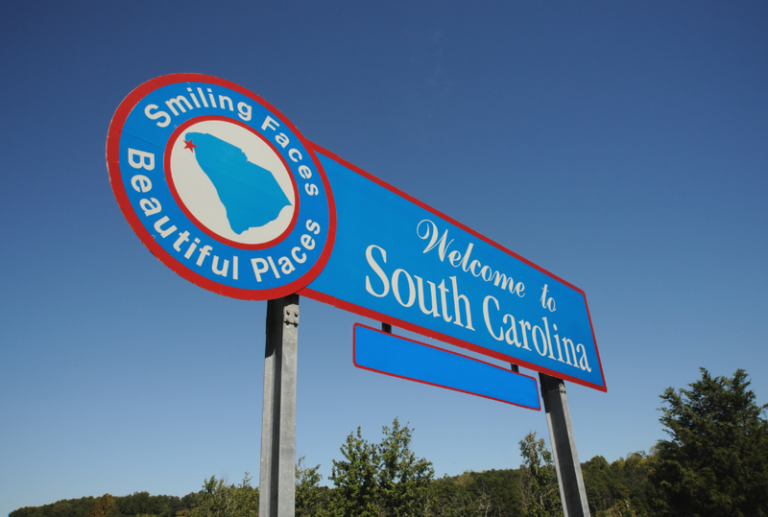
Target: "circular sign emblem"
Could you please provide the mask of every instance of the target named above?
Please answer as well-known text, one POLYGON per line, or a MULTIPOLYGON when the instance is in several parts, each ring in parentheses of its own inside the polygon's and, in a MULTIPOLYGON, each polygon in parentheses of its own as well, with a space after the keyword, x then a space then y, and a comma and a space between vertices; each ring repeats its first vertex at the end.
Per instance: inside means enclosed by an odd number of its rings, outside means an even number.
POLYGON ((289 120, 267 102, 242 87, 214 77, 194 74, 174 74, 150 80, 133 91, 120 105, 110 125, 107 143, 107 163, 113 191, 123 212, 140 239, 164 264, 192 282, 209 290, 235 298, 259 300, 276 298, 294 293, 307 286, 320 272, 330 256, 336 231, 335 208, 327 179, 310 143, 305 140, 289 120))

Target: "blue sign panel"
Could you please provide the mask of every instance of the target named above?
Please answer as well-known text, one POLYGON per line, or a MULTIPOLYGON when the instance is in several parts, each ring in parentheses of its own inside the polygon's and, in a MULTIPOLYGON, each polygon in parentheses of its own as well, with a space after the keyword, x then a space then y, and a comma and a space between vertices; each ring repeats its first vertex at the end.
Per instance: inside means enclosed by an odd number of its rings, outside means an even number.
POLYGON ((606 387, 585 296, 581 290, 326 151, 316 147, 320 162, 327 175, 335 202, 337 218, 336 241, 330 259, 316 279, 301 293, 339 307, 468 349, 603 391, 606 387))
POLYGON ((540 405, 536 380, 532 377, 513 372, 484 362, 357 324, 354 328, 354 364, 359 368, 479 396, 531 409, 540 410, 540 405))

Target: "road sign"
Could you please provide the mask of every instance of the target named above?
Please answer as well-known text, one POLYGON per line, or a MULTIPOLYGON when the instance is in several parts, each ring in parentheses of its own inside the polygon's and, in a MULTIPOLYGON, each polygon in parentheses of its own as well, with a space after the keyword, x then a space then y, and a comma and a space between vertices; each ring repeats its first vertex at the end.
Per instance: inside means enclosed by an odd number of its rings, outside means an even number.
POLYGON ((607 390, 584 292, 536 265, 305 139, 290 121, 260 97, 228 81, 195 74, 176 74, 151 80, 135 90, 121 103, 109 129, 107 155, 112 187, 126 217, 143 242, 163 262, 185 278, 209 290, 237 298, 270 299, 297 293, 486 355, 603 391, 607 390))
POLYGON ((356 367, 388 375, 470 394, 531 409, 540 410, 540 405, 536 380, 534 378, 475 359, 361 325, 357 323, 354 327, 353 356, 356 367))
POLYGON ((121 103, 109 127, 107 158, 112 187, 123 212, 140 239, 160 260, 183 277, 206 289, 235 298, 268 299, 289 295, 306 286, 319 272, 331 253, 336 225, 333 200, 323 171, 311 146, 281 113, 258 96, 228 81, 196 74, 175 74, 151 80, 137 88, 121 103))

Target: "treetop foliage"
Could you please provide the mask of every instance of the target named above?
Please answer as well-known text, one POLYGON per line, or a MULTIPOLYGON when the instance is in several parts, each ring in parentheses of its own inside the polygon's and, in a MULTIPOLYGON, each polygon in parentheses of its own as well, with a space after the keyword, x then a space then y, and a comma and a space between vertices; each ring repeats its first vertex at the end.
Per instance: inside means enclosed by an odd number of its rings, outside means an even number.
POLYGON ((669 387, 660 398, 667 404, 660 419, 670 439, 657 442, 649 479, 657 489, 654 500, 659 515, 704 516, 768 516, 768 421, 762 416, 767 405, 757 406, 755 394, 748 388, 750 383, 744 370, 738 369, 732 378, 711 376, 707 370, 702 368, 702 378, 677 392, 669 387))
POLYGON ((147 492, 135 492, 134 494, 125 496, 112 496, 108 494, 98 498, 90 497, 85 497, 77 499, 63 500, 54 503, 36 507, 26 507, 15 510, 9 514, 9 517, 100 517, 90 512, 103 512, 110 499, 108 517, 127 517, 142 516, 165 517, 176 517, 179 512, 192 510, 197 500, 197 493, 191 493, 183 497, 160 495, 152 496, 147 492))
POLYGON ((337 517, 363 517, 392 516, 399 517, 423 515, 428 502, 428 486, 434 475, 432 463, 417 457, 410 448, 413 432, 407 425, 402 428, 396 417, 391 428, 384 425, 382 442, 374 445, 363 438, 359 426, 356 433, 350 434, 341 449, 343 460, 334 460, 330 479, 336 487, 330 495, 328 507, 330 515, 337 517))
POLYGON ((520 449, 524 462, 520 469, 522 473, 521 482, 524 515, 534 517, 545 517, 562 514, 562 509, 556 471, 553 463, 552 454, 546 447, 543 439, 536 440, 536 432, 531 432, 519 443, 520 449))
POLYGON ((196 506, 188 513, 188 517, 258 517, 259 495, 258 490, 253 488, 250 483, 252 479, 247 471, 241 483, 237 485, 229 485, 221 479, 216 479, 214 475, 204 483, 203 488, 197 495, 196 506))
MULTIPOLYGON (((581 465, 592 517, 697 516, 701 517, 742 516, 768 517, 768 422, 765 417, 766 405, 758 405, 746 373, 738 369, 732 377, 713 377, 703 368, 701 378, 680 391, 669 388, 660 396, 664 403, 661 420, 669 439, 659 441, 648 454, 638 451, 610 463, 599 455, 581 465)), ((464 517, 561 516, 562 510, 552 454, 533 431, 518 443, 524 460, 519 469, 472 472, 435 479, 432 464, 411 451, 413 430, 394 419, 391 427, 384 426, 379 444, 364 439, 360 428, 349 435, 340 449, 342 459, 333 461, 331 480, 335 487, 320 487, 319 465, 307 468, 300 457, 296 469, 296 517, 464 517)), ((231 485, 215 477, 205 480, 201 490, 183 497, 151 496, 145 491, 126 496, 86 497, 15 510, 8 517, 258 517, 258 489, 251 486, 247 471, 241 484, 231 485)))

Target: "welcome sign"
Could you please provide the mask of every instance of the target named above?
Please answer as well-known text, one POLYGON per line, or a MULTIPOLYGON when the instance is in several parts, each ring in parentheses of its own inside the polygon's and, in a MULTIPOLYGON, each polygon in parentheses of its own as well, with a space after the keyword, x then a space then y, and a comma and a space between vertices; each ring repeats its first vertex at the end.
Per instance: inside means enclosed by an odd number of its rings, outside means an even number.
POLYGON ((474 351, 604 391, 606 386, 584 292, 541 268, 305 139, 290 121, 260 97, 228 81, 196 74, 175 74, 154 79, 137 88, 121 103, 109 129, 107 159, 113 190, 126 217, 143 242, 163 262, 185 278, 211 291, 237 298, 263 300, 296 293, 474 351))
POLYGON ((271 299, 294 293, 307 285, 321 270, 333 247, 335 225, 333 201, 326 179, 312 149, 285 117, 257 96, 232 83, 211 77, 187 73, 156 78, 135 89, 121 104, 112 121, 108 135, 107 160, 112 186, 120 207, 139 237, 162 262, 185 278, 211 291, 241 299, 271 299))

